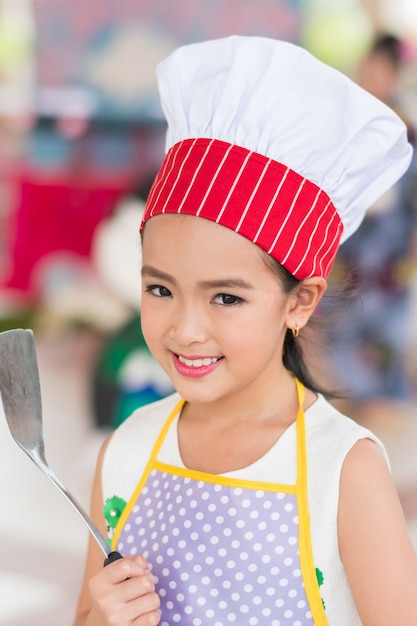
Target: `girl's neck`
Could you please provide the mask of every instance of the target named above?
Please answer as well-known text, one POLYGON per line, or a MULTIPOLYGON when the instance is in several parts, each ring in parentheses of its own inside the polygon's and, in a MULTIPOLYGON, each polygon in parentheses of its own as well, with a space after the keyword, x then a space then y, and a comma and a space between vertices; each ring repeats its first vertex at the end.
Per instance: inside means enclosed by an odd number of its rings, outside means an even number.
POLYGON ((298 397, 294 377, 286 369, 274 386, 269 385, 266 391, 257 389, 255 394, 251 388, 244 389, 239 393, 229 397, 224 395, 220 400, 209 402, 186 402, 181 419, 218 423, 232 427, 235 424, 239 426, 246 422, 260 423, 270 421, 278 422, 282 419, 285 424, 289 419, 289 411, 291 407, 298 407, 298 397))
MULTIPOLYGON (((296 419, 299 407, 298 397, 295 382, 290 373, 285 385, 278 387, 272 394, 257 401, 246 399, 240 403, 223 401, 219 407, 206 404, 185 403, 178 425, 178 438, 180 452, 184 465, 190 469, 216 474, 220 474, 241 469, 249 466, 266 454, 296 419)), ((315 397, 310 391, 307 402, 311 404, 315 397)))

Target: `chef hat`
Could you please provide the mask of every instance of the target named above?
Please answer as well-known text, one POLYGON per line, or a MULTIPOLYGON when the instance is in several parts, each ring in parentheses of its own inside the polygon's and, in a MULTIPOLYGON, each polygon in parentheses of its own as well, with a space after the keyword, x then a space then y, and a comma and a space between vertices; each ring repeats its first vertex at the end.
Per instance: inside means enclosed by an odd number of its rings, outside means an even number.
POLYGON ((405 125, 393 111, 336 70, 322 63, 302 48, 289 43, 265 38, 234 36, 180 47, 160 64, 157 71, 162 106, 168 122, 166 156, 150 192, 142 224, 155 215, 167 213, 187 214, 202 217, 229 228, 260 246, 297 278, 328 276, 339 244, 357 229, 368 207, 401 177, 409 165, 412 150, 407 141, 405 125))

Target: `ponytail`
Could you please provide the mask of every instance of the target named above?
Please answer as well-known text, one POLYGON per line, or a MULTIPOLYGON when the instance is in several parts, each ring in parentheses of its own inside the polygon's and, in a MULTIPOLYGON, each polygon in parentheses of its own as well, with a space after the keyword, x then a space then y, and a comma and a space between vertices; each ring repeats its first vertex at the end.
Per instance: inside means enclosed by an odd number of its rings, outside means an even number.
MULTIPOLYGON (((303 351, 302 343, 304 339, 302 336, 294 337, 291 329, 287 329, 284 340, 283 351, 283 362, 285 367, 307 388, 317 393, 336 398, 340 395, 336 392, 324 389, 316 382, 310 372, 305 359, 303 351)), ((284 292, 288 294, 295 290, 301 281, 296 278, 287 270, 264 251, 260 250, 260 253, 267 265, 279 279, 282 285, 284 292)))
POLYGON ((302 345, 302 337, 294 337, 291 329, 287 329, 284 340, 283 353, 283 362, 285 367, 307 388, 316 393, 320 393, 329 396, 337 396, 334 393, 321 387, 313 378, 310 373, 305 361, 302 345))

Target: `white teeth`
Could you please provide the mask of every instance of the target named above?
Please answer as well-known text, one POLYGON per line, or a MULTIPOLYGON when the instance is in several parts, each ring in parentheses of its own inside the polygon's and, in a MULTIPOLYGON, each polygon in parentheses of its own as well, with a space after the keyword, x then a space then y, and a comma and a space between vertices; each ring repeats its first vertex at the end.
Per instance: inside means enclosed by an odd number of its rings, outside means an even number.
POLYGON ((178 356, 179 361, 189 367, 196 367, 209 366, 209 365, 218 361, 217 357, 213 358, 205 357, 207 358, 200 359, 190 360, 192 359, 187 359, 181 356, 178 356))

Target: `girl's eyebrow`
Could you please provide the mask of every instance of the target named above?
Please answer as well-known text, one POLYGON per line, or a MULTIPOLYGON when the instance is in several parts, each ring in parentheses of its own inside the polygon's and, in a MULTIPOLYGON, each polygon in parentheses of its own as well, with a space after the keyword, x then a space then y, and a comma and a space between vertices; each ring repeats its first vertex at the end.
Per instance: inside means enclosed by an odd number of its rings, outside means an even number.
MULTIPOLYGON (((203 281, 198 282, 198 286, 203 289, 237 288, 251 290, 255 288, 252 285, 246 281, 240 278, 226 278, 222 279, 219 279, 203 281)), ((173 284, 176 284, 176 280, 170 275, 157 269, 150 265, 144 265, 142 268, 142 276, 156 279, 173 284)))
POLYGON ((224 279, 219 279, 207 281, 202 281, 198 283, 200 287, 204 289, 219 288, 235 288, 246 289, 250 290, 254 288, 251 284, 244 280, 239 278, 226 278, 224 279))
POLYGON ((157 269, 150 265, 144 265, 142 268, 142 277, 146 277, 158 279, 165 282, 169 282, 173 284, 177 284, 174 278, 168 274, 157 269))

